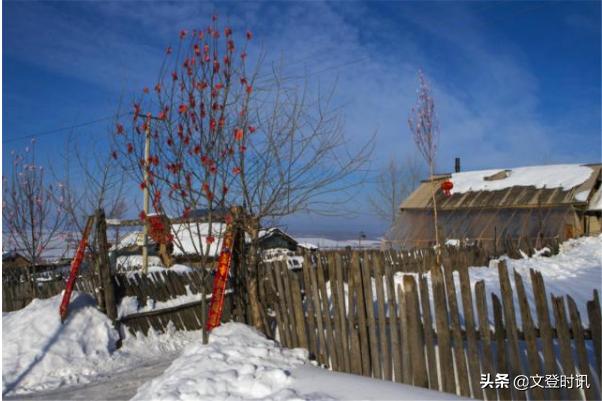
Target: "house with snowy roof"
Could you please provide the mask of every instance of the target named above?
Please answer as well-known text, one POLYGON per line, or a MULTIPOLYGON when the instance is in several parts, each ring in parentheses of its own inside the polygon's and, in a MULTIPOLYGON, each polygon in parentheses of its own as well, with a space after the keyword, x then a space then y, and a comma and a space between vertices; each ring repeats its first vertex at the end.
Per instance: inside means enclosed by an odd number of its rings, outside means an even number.
MULTIPOLYGON (((69 265, 74 255, 77 244, 77 234, 69 231, 56 232, 50 239, 49 239, 34 266, 34 271, 39 272, 64 268, 69 265)), ((22 240, 5 235, 2 240, 3 258, 2 267, 4 272, 8 269, 19 269, 23 270, 31 266, 31 262, 29 259, 27 249, 22 240)))
MULTIPOLYGON (((204 260, 210 263, 216 260, 220 252, 223 236, 226 230, 226 224, 219 222, 208 223, 204 222, 194 222, 190 223, 171 224, 171 232, 173 240, 170 250, 175 262, 195 267, 199 267, 203 262, 200 255, 205 255, 204 260)), ((297 242, 294 238, 278 228, 274 227, 260 230, 258 237, 258 245, 264 254, 272 258, 279 256, 292 254, 296 250, 297 242)), ((122 238, 111 250, 115 252, 116 264, 119 269, 127 270, 138 267, 142 264, 141 256, 143 235, 141 231, 133 231, 122 238)), ((158 245, 149 237, 150 256, 149 264, 162 265, 158 254, 158 245)), ((244 242, 248 243, 250 240, 247 235, 244 242)))
POLYGON ((602 220, 601 164, 565 164, 460 172, 457 164, 456 173, 438 175, 423 181, 419 186, 400 206, 399 216, 384 237, 383 247, 397 249, 412 249, 429 247, 435 243, 432 193, 434 189, 440 237, 452 243, 459 241, 477 241, 490 250, 503 251, 509 243, 519 248, 540 246, 584 235, 594 235, 601 232, 602 220))

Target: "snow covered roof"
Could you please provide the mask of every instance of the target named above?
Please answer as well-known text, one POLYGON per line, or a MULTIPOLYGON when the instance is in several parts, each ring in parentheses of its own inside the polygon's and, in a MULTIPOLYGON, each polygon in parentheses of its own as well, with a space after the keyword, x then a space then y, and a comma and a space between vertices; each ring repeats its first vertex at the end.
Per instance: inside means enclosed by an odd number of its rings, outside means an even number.
MULTIPOLYGON (((71 259, 74 255, 80 238, 78 233, 66 231, 55 233, 54 235, 49 241, 47 245, 42 252, 39 264, 48 263, 55 263, 60 262, 65 259, 71 259)), ((16 252, 26 257, 27 253, 23 244, 20 240, 16 242, 7 235, 3 235, 2 244, 3 258, 5 253, 10 252, 16 252)))
MULTIPOLYGON (((176 256, 199 254, 201 251, 211 257, 217 257, 221 248, 221 241, 226 229, 226 223, 213 222, 210 229, 208 223, 191 223, 173 224, 171 230, 174 239, 174 249, 173 254, 176 256), (215 241, 208 246, 207 239, 210 231, 215 241)), ((135 246, 141 237, 142 230, 137 230, 129 233, 122 238, 117 245, 112 247, 111 250, 117 250, 135 246)), ((296 243, 295 239, 278 228, 273 227, 259 230, 259 239, 264 239, 274 235, 281 235, 288 238, 296 243)), ((246 241, 250 241, 249 237, 245 236, 246 241)), ((153 243, 152 239, 149 238, 149 242, 153 243)))
POLYGON ((522 207, 555 206, 584 203, 591 203, 596 186, 600 179, 601 164, 591 165, 569 164, 522 167, 507 169, 497 169, 463 172, 437 176, 432 183, 428 180, 422 183, 401 205, 401 210, 432 208, 431 185, 435 185, 437 206, 442 209, 497 207, 522 207), (446 196, 440 188, 440 184, 446 180, 450 180, 453 185, 450 196, 446 196))
MULTIPOLYGON (((222 237, 226 229, 226 224, 217 222, 213 222, 210 228, 209 223, 191 223, 173 224, 171 227, 171 232, 174 237, 174 247, 173 254, 176 256, 202 254, 212 257, 217 257, 221 248, 222 237), (207 240, 210 233, 214 240, 210 245, 207 240)), ((141 235, 141 231, 133 231, 122 238, 119 243, 110 250, 117 250, 122 249, 137 245, 138 240, 141 235)), ((154 243, 149 236, 149 243, 154 243)))
POLYGON ((275 237, 278 242, 281 242, 276 246, 284 246, 283 241, 288 243, 287 247, 293 247, 290 249, 294 249, 298 245, 298 241, 290 235, 280 229, 276 227, 270 227, 272 228, 261 229, 258 234, 258 237, 260 244, 267 245, 269 246, 269 242, 271 241, 273 246, 274 241, 272 241, 275 237))
POLYGON ((207 223, 189 223, 172 225, 172 233, 174 236, 174 249, 173 254, 177 256, 197 254, 203 254, 212 257, 217 257, 221 249, 222 237, 226 230, 226 223, 214 223, 210 225, 207 223), (207 240, 210 233, 214 240, 211 244, 207 240))
POLYGON ((577 186, 583 183, 592 175, 593 169, 586 166, 575 164, 563 164, 556 165, 521 167, 512 169, 471 171, 456 173, 451 174, 451 180, 454 186, 451 193, 463 193, 473 191, 492 191, 504 189, 516 186, 534 186, 539 189, 544 188, 561 188, 564 190, 568 190, 577 186))

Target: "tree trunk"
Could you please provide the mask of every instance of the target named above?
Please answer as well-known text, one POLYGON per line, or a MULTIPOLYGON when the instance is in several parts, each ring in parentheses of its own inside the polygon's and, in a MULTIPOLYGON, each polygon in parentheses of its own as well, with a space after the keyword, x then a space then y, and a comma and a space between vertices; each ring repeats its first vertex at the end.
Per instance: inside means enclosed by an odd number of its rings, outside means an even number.
POLYGON ((248 256, 246 260, 248 264, 247 268, 246 281, 248 299, 250 311, 251 323, 256 329, 263 333, 266 333, 267 321, 259 298, 258 287, 259 279, 258 275, 259 253, 258 245, 259 225, 257 219, 252 219, 250 226, 245 227, 249 232, 251 239, 248 256))
POLYGON ((431 189, 431 193, 433 205, 434 217, 435 242, 435 249, 436 261, 439 266, 441 262, 440 257, 441 253, 439 237, 438 215, 437 211, 437 207, 435 194, 436 190, 435 191, 434 172, 434 167, 431 161, 430 166, 431 189))
POLYGON ((106 224, 104 210, 98 209, 96 212, 96 218, 97 232, 96 236, 98 241, 98 262, 101 286, 101 298, 103 299, 105 312, 110 319, 115 322, 117 318, 117 311, 115 294, 108 253, 108 245, 106 235, 106 224))

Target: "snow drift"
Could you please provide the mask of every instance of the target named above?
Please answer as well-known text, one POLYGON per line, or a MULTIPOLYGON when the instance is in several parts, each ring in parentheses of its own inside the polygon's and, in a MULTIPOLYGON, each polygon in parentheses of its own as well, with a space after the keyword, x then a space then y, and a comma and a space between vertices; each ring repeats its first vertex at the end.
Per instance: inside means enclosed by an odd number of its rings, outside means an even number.
POLYGON ((354 400, 358 399, 371 400, 395 399, 422 400, 459 399, 456 396, 395 383, 352 375, 333 372, 313 366, 307 359, 307 351, 302 349, 284 349, 249 326, 237 323, 229 323, 212 330, 208 345, 194 344, 188 347, 161 376, 141 386, 133 400, 279 400, 354 400))
POLYGON ((268 340, 252 328, 238 323, 230 323, 215 329, 211 334, 209 345, 195 344, 187 348, 182 354, 165 372, 162 376, 141 387, 133 400, 159 399, 164 400, 193 399, 202 400, 239 399, 262 399, 268 397, 282 400, 292 398, 296 395, 288 389, 292 381, 288 370, 295 366, 305 363, 307 359, 307 351, 300 349, 281 349, 272 341, 268 340))
POLYGON ((158 366, 157 375, 162 373, 165 363, 176 358, 189 343, 201 341, 201 331, 176 331, 175 326, 170 324, 165 333, 158 334, 151 329, 148 333, 132 335, 126 332, 122 347, 116 350, 116 343, 119 337, 108 318, 96 309, 95 301, 91 296, 74 292, 70 306, 70 316, 63 326, 60 322, 58 311, 61 295, 42 300, 36 299, 24 309, 14 312, 3 314, 3 352, 2 356, 3 380, 3 394, 18 394, 52 390, 58 388, 85 385, 109 380, 113 381, 131 372, 133 368, 158 366))
POLYGON ((95 300, 90 295, 73 292, 69 316, 63 325, 58 314, 62 294, 46 300, 34 299, 26 308, 3 315, 2 334, 2 367, 3 395, 19 387, 34 390, 56 387, 67 383, 72 384, 80 382, 88 373, 96 372, 95 365, 108 358, 115 349, 119 336, 113 328, 110 320, 95 308, 95 300))

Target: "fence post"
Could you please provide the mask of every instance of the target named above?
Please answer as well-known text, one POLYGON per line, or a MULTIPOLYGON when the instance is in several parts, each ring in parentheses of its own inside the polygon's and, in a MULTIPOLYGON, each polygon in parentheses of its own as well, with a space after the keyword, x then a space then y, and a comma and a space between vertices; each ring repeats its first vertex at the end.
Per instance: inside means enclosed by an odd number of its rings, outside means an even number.
POLYGON ((101 282, 101 295, 104 299, 106 314, 113 321, 115 321, 117 317, 117 312, 114 287, 112 277, 108 254, 108 246, 106 232, 106 223, 104 210, 98 209, 96 212, 96 225, 98 246, 99 266, 99 271, 101 282))

